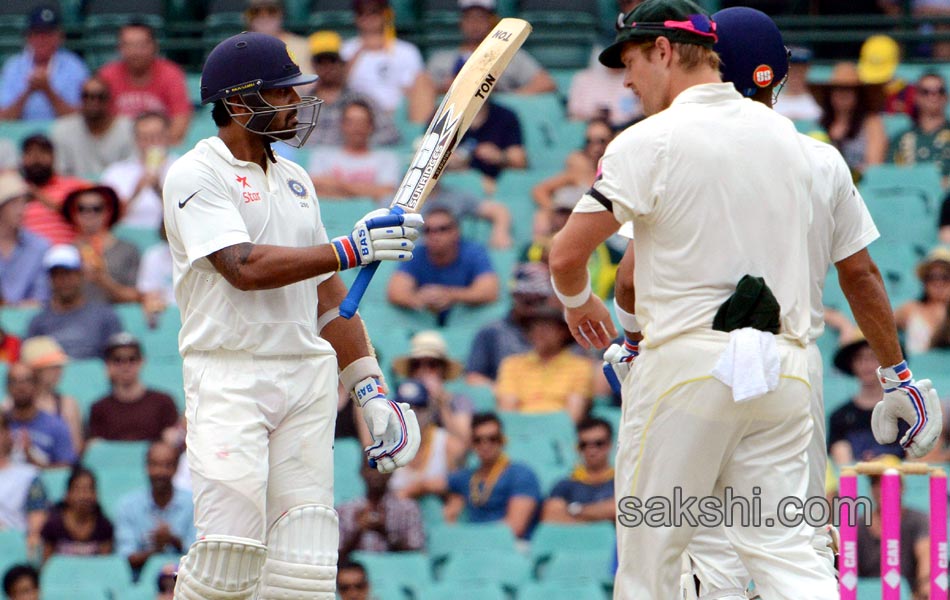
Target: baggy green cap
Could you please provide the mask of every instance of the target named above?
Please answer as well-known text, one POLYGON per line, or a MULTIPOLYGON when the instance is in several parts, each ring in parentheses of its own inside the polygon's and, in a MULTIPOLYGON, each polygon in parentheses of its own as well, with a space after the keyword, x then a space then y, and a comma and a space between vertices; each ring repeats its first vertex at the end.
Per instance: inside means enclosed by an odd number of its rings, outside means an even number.
POLYGON ((617 32, 615 42, 600 53, 599 59, 602 64, 611 68, 622 68, 621 52, 625 43, 631 41, 648 41, 661 36, 668 38, 671 42, 700 45, 711 49, 717 40, 715 24, 704 10, 691 0, 646 0, 629 13, 618 15, 617 32))

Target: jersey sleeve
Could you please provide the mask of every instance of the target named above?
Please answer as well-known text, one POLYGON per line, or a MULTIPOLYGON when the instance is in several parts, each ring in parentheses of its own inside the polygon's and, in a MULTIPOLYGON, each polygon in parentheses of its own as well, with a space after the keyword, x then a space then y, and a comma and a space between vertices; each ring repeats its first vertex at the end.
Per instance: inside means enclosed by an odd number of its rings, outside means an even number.
POLYGON ((880 236, 863 199, 854 184, 848 166, 837 150, 834 154, 835 167, 834 171, 835 183, 834 187, 835 199, 833 211, 833 234, 831 248, 831 258, 834 263, 849 257, 866 247, 880 236))
MULTIPOLYGON (((163 193, 165 202, 175 203, 165 212, 173 215, 172 230, 179 239, 190 265, 195 268, 200 268, 198 261, 223 248, 251 241, 245 224, 227 188, 208 165, 193 160, 185 156, 173 165, 166 178, 163 193)), ((211 266, 207 264, 203 270, 210 270, 211 266)))
POLYGON ((661 196, 660 182, 663 174, 658 171, 662 163, 663 146, 662 140, 666 137, 659 134, 639 134, 635 125, 611 143, 602 159, 595 182, 585 196, 611 209, 617 221, 623 223, 651 215, 656 207, 656 199, 661 196))

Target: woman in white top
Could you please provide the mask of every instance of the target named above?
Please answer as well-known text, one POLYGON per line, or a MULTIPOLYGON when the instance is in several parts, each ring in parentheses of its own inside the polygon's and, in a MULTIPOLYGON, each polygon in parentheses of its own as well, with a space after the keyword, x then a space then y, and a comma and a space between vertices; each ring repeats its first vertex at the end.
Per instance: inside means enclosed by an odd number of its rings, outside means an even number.
POLYGON ((932 250, 916 269, 917 275, 924 287, 924 292, 920 299, 905 303, 895 311, 895 318, 899 329, 904 335, 906 348, 909 354, 917 354, 925 352, 931 348, 933 336, 947 315, 950 304, 950 247, 937 247, 932 250))

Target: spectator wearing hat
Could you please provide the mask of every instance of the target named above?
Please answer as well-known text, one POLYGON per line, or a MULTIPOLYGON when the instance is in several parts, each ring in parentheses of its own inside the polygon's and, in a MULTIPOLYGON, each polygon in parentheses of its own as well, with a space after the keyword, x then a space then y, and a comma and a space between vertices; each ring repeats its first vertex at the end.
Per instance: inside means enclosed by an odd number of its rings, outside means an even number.
POLYGON ((389 490, 402 498, 415 499, 428 495, 443 495, 446 490, 448 473, 458 468, 467 449, 467 437, 470 430, 471 413, 466 413, 465 423, 467 428, 464 438, 449 432, 440 423, 440 407, 429 393, 426 386, 420 379, 406 379, 396 387, 397 402, 405 402, 411 406, 420 421, 422 440, 419 451, 413 461, 394 472, 389 484, 389 490))
POLYGON ((353 7, 358 36, 348 40, 341 46, 340 55, 346 63, 347 85, 352 91, 368 96, 379 110, 391 116, 405 100, 409 119, 413 123, 427 123, 435 109, 435 91, 433 83, 425 71, 421 53, 415 45, 396 37, 393 10, 387 0, 354 0, 353 7))
POLYGON ((572 352, 573 338, 561 311, 556 308, 544 308, 530 313, 526 327, 526 335, 531 345, 530 351, 505 358, 500 364, 496 392, 499 410, 532 413, 565 411, 576 424, 587 413, 592 396, 593 368, 591 361, 572 352))
POLYGON ((464 519, 469 523, 504 522, 517 538, 528 538, 535 524, 541 499, 540 485, 536 474, 526 465, 511 460, 504 451, 506 443, 501 421, 495 413, 480 413, 473 416, 471 440, 477 459, 477 466, 465 468, 450 474, 448 484, 449 491, 443 511, 444 519, 451 524, 464 519))
POLYGON ((431 409, 433 422, 467 444, 473 409, 471 401, 461 394, 453 393, 446 389, 445 384, 458 378, 463 372, 463 365, 449 356, 448 347, 442 335, 436 331, 424 331, 417 333, 410 341, 409 354, 394 358, 392 365, 393 372, 400 378, 411 378, 421 383, 426 388, 425 405, 431 409))
POLYGON ((36 396, 38 388, 36 373, 23 363, 16 363, 9 368, 6 380, 7 391, 11 407, 7 414, 15 441, 15 447, 24 461, 43 469, 71 465, 76 459, 77 455, 67 426, 63 420, 57 416, 41 411, 36 405, 36 396))
MULTIPOLYGON (((878 362, 866 339, 857 331, 854 336, 845 339, 833 358, 833 365, 844 373, 856 378, 860 386, 856 395, 830 415, 828 437, 829 456, 834 463, 840 466, 868 460, 883 454, 904 457, 904 451, 897 442, 885 445, 879 444, 874 437, 871 425, 872 412, 875 405, 883 399, 883 392, 877 376, 878 362)), ((907 426, 902 423, 898 440, 902 438, 907 426)))
POLYGON ((341 600, 370 600, 373 596, 365 567, 360 563, 351 560, 341 559, 337 568, 336 590, 341 600))
POLYGON ((10 567, 3 576, 3 589, 6 596, 10 600, 38 600, 40 597, 40 592, 39 573, 36 568, 28 564, 18 564, 10 567))
MULTIPOLYGON (((463 41, 457 49, 436 51, 430 57, 427 64, 428 71, 435 83, 439 93, 445 93, 466 61, 477 47, 492 30, 498 21, 496 0, 459 0, 459 28, 463 41)), ((498 92, 511 92, 523 94, 536 94, 556 91, 556 84, 547 71, 528 53, 522 49, 514 56, 502 75, 495 84, 494 90, 498 92)))
POLYGON ((476 242, 462 239, 459 224, 452 212, 443 208, 436 208, 429 211, 426 217, 423 245, 417 246, 412 260, 400 264, 390 279, 387 290, 388 300, 394 305, 415 310, 428 310, 438 315, 440 324, 444 324, 453 305, 460 304, 476 306, 491 303, 497 299, 499 283, 485 248, 476 242))
POLYGON ((388 206, 402 177, 400 159, 393 151, 373 148, 371 142, 372 135, 375 128, 375 115, 372 107, 368 102, 358 99, 352 99, 342 108, 340 126, 341 146, 322 148, 312 154, 308 169, 318 196, 341 199, 367 197, 374 199, 381 205, 388 206))
POLYGON ((917 82, 914 103, 913 125, 896 136, 891 142, 891 161, 899 165, 913 165, 919 163, 936 162, 943 178, 945 188, 950 179, 950 124, 945 114, 948 106, 946 81, 937 72, 930 72, 922 75, 917 82))
POLYGON ((140 342, 131 334, 123 332, 111 336, 107 343, 105 354, 106 368, 112 391, 92 405, 88 427, 90 443, 97 439, 116 441, 174 441, 177 435, 178 411, 174 401, 169 395, 146 387, 140 379, 144 359, 140 342))
POLYGON ((317 124, 307 142, 310 146, 336 146, 341 144, 341 122, 343 108, 353 100, 363 100, 373 106, 374 128, 371 140, 372 145, 391 145, 400 142, 400 136, 392 115, 375 107, 370 97, 353 91, 346 86, 346 71, 345 64, 340 55, 342 44, 341 36, 333 31, 324 30, 316 32, 309 37, 309 44, 312 67, 318 78, 308 95, 313 95, 323 100, 317 124))
POLYGON ((58 389, 62 376, 64 366, 69 363, 69 358, 54 338, 47 336, 38 336, 24 340, 21 350, 21 361, 32 369, 36 376, 37 387, 35 397, 35 403, 38 409, 61 418, 67 424, 74 447, 78 453, 82 451, 84 443, 82 414, 77 401, 73 396, 62 394, 58 389))
POLYGON ((3 490, 2 502, 0 502, 0 531, 15 531, 25 534, 29 556, 37 556, 36 552, 41 546, 40 531, 46 518, 47 498, 45 489, 39 477, 40 473, 37 467, 22 460, 19 438, 12 430, 9 416, 4 412, 0 412, 0 490, 3 490))
POLYGON ((866 84, 859 78, 857 70, 853 63, 842 62, 835 65, 829 80, 823 84, 811 84, 811 90, 823 112, 820 124, 828 134, 831 143, 840 151, 854 174, 861 174, 868 166, 882 163, 886 157, 887 139, 880 112, 882 105, 882 87, 878 84, 866 84))
POLYGON ((55 245, 45 254, 43 264, 49 275, 51 291, 50 301, 29 323, 27 337, 49 335, 55 339, 70 358, 75 359, 100 358, 104 356, 108 337, 121 331, 119 318, 108 304, 88 300, 83 293, 82 262, 78 248, 70 245, 55 245))
POLYGON ((361 460, 360 465, 360 475, 365 484, 366 492, 365 497, 346 502, 337 508, 340 528, 339 544, 339 556, 345 557, 355 550, 370 552, 422 551, 425 543, 425 537, 420 510, 415 501, 398 496, 388 488, 393 473, 382 473, 361 460))
POLYGON ((184 72, 177 64, 158 55, 158 44, 154 31, 149 25, 139 22, 132 22, 121 27, 118 34, 118 48, 120 59, 106 64, 100 69, 99 76, 110 88, 113 109, 116 113, 133 118, 145 112, 160 112, 169 118, 169 134, 172 145, 181 144, 191 120, 192 106, 188 96, 184 72))
POLYGON ((48 518, 41 531, 44 544, 43 563, 54 554, 78 556, 105 555, 111 554, 113 549, 113 524, 104 514, 98 501, 95 473, 80 465, 74 465, 67 480, 65 498, 49 510, 48 518))
POLYGON ((923 353, 930 349, 934 335, 942 321, 946 318, 950 302, 950 248, 939 246, 930 251, 926 257, 916 266, 916 273, 923 286, 923 293, 920 299, 909 301, 896 309, 895 318, 898 328, 903 334, 908 353, 913 354, 923 353))
POLYGON ((495 249, 505 249, 510 248, 513 242, 511 234, 511 213, 505 203, 478 195, 467 190, 455 187, 438 180, 431 192, 423 210, 424 215, 433 210, 442 209, 450 211, 460 221, 471 219, 488 221, 491 228, 488 240, 488 247, 495 249))
POLYGON ((60 117, 53 124, 50 136, 56 149, 56 170, 63 175, 97 177, 110 164, 130 156, 134 152, 132 125, 130 117, 115 114, 113 110, 108 85, 98 77, 92 76, 82 84, 80 107, 78 113, 60 117))
POLYGON ((822 115, 822 110, 809 89, 807 82, 808 73, 813 54, 809 48, 792 45, 789 49, 789 64, 787 78, 785 84, 781 89, 779 100, 773 107, 778 113, 792 120, 801 121, 818 122, 822 115))
POLYGON ((574 469, 570 476, 560 481, 555 485, 543 506, 541 520, 547 522, 570 523, 580 523, 598 521, 612 522, 615 518, 616 508, 614 497, 614 470, 610 464, 611 447, 613 429, 607 421, 597 418, 585 418, 577 424, 577 448, 582 460, 574 469))
POLYGON ((862 44, 857 68, 860 81, 865 84, 882 86, 883 100, 882 110, 889 114, 906 114, 913 117, 916 92, 914 86, 895 75, 901 59, 900 47, 894 39, 886 35, 872 35, 862 44))
POLYGON ((0 298, 5 305, 35 305, 46 301, 49 296, 48 280, 42 265, 42 259, 50 244, 46 240, 22 228, 23 217, 30 194, 29 187, 19 174, 11 172, 0 172, 0 298))
POLYGON ((550 281, 550 274, 546 265, 539 263, 526 263, 515 266, 510 285, 512 304, 508 314, 502 319, 486 325, 479 330, 472 343, 468 356, 466 367, 466 381, 471 385, 494 386, 500 365, 506 357, 530 351, 531 345, 526 334, 528 320, 532 312, 545 305, 556 306, 556 301, 550 281))
POLYGON ((521 124, 515 112, 489 99, 475 115, 470 126, 447 163, 448 168, 455 170, 472 169, 481 174, 483 191, 488 196, 494 196, 498 178, 505 169, 525 169, 528 165, 527 155, 523 143, 521 124))
POLYGON ((162 189, 167 171, 177 157, 169 153, 170 139, 170 121, 163 113, 147 112, 136 117, 134 123, 134 133, 135 151, 128 154, 121 160, 111 164, 102 174, 100 182, 113 188, 117 193, 122 203, 120 223, 127 226, 154 230, 160 226, 163 220, 162 189))
POLYGON ((30 197, 23 216, 23 227, 45 239, 51 244, 71 244, 76 234, 72 227, 61 214, 61 208, 66 196, 72 191, 90 185, 85 180, 60 174, 55 171, 55 157, 54 146, 49 138, 41 134, 30 136, 23 140, 20 170, 30 189, 30 197))
POLYGON ((282 0, 248 0, 244 16, 248 31, 267 34, 278 38, 286 44, 290 56, 300 67, 302 73, 310 75, 314 73, 311 65, 304 59, 309 56, 307 39, 284 29, 284 4, 282 0))
POLYGON ((138 302, 141 296, 135 286, 140 258, 138 249, 130 243, 116 238, 111 232, 111 228, 118 222, 122 209, 121 203, 115 191, 109 186, 99 185, 76 190, 68 195, 63 205, 63 215, 75 228, 77 232, 75 243, 82 255, 85 279, 85 295, 90 301, 118 303, 118 302, 138 302))
POLYGON ((88 71, 82 60, 75 54, 63 48, 64 35, 60 27, 59 15, 53 5, 39 5, 29 13, 26 37, 26 46, 23 51, 7 59, 0 73, 0 120, 49 120, 77 111, 82 83, 88 76, 88 71))

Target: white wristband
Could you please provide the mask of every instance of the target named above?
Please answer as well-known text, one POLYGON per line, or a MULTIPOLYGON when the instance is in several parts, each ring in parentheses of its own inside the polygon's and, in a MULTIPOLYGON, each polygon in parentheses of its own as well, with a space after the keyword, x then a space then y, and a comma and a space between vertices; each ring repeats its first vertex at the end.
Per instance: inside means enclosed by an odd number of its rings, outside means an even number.
POLYGON ((355 360, 340 372, 339 379, 344 389, 348 392, 352 392, 354 387, 359 383, 369 377, 377 377, 382 381, 382 371, 377 360, 373 357, 366 356, 355 360))
POLYGON ((580 307, 588 301, 592 293, 590 277, 589 273, 585 272, 586 277, 586 281, 584 289, 576 295, 567 296, 563 294, 558 290, 552 274, 551 281, 553 290, 560 302, 567 308, 571 309, 580 307))
POLYGON ((626 311, 618 304, 616 297, 614 297, 614 305, 616 316, 622 327, 625 331, 633 333, 640 332, 641 330, 637 317, 632 313, 626 311))

